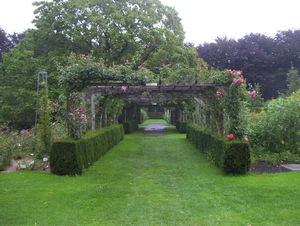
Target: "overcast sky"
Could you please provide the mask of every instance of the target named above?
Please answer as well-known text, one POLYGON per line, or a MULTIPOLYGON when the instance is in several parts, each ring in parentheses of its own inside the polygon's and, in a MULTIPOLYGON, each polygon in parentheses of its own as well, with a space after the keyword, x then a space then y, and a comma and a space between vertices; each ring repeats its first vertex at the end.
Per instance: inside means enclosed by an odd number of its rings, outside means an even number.
MULTIPOLYGON (((300 29, 300 13, 299 15, 300 4, 300 0, 209 0, 160 0, 163 4, 175 7, 182 21, 183 26, 186 33, 186 41, 191 42, 197 45, 206 42, 211 42, 218 37, 225 37, 237 39, 244 37, 246 34, 255 33, 265 34, 265 35, 273 37, 279 30, 300 29)), ((32 4, 35 0, 0 0, 0 27, 8 33, 18 32, 22 32, 29 28, 34 27, 31 23, 34 17, 32 4)))

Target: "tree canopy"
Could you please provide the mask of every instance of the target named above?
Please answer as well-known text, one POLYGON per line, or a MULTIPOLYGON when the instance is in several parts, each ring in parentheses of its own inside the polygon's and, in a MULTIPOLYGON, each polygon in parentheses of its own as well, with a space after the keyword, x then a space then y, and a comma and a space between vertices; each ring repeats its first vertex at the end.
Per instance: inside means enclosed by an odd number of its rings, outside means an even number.
POLYGON ((79 54, 89 54, 92 49, 94 56, 105 59, 108 64, 118 64, 130 60, 138 54, 139 60, 138 65, 148 60, 150 65, 155 65, 162 59, 162 55, 165 60, 170 62, 180 58, 180 48, 183 48, 184 32, 178 14, 175 9, 164 5, 158 0, 144 0, 140 1, 128 0, 117 1, 113 0, 98 1, 92 0, 83 1, 75 0, 56 0, 49 2, 42 1, 33 3, 36 6, 34 23, 37 29, 29 31, 30 40, 34 39, 39 45, 38 50, 44 49, 39 54, 48 54, 60 56, 64 55, 68 55, 72 52, 79 54))

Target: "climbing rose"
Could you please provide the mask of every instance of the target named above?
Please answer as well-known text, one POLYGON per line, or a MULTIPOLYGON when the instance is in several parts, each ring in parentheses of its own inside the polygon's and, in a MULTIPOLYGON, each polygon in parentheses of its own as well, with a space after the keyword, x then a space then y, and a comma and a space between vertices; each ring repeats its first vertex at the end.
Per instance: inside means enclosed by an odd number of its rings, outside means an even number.
POLYGON ((126 60, 126 63, 129 63, 129 60, 126 60))
POLYGON ((229 139, 233 139, 234 137, 234 135, 232 134, 225 136, 229 139))
POLYGON ((69 113, 69 116, 73 116, 74 114, 73 113, 69 113))
POLYGON ((80 56, 84 57, 87 55, 83 54, 80 56))
POLYGON ((248 139, 247 138, 243 138, 244 143, 245 142, 248 142, 248 139))
POLYGON ((249 97, 253 98, 254 96, 255 98, 256 92, 257 91, 252 91, 254 92, 248 92, 249 97))
POLYGON ((226 72, 230 74, 237 75, 239 75, 239 77, 242 73, 242 71, 238 71, 232 70, 227 69, 226 72))
POLYGON ((221 97, 222 93, 219 91, 216 92, 217 97, 221 97))
POLYGON ((121 91, 122 91, 126 92, 127 88, 123 86, 121 87, 121 91))
POLYGON ((243 83, 244 79, 242 77, 238 79, 233 79, 233 82, 238 83, 236 84, 241 85, 243 83))
POLYGON ((80 117, 80 119, 84 119, 85 115, 83 113, 80 117))

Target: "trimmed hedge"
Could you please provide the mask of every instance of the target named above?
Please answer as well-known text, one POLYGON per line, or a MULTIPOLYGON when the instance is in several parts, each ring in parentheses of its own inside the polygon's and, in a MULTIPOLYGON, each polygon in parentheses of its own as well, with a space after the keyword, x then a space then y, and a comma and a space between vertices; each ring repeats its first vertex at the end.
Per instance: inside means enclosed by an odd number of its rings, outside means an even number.
POLYGON ((132 121, 127 121, 123 123, 124 130, 125 134, 129 134, 134 132, 138 130, 139 126, 138 127, 138 122, 135 120, 130 120, 132 121))
POLYGON ((226 173, 240 174, 244 174, 248 172, 250 168, 251 164, 250 155, 250 148, 248 142, 240 141, 234 141, 236 140, 229 141, 227 138, 221 137, 216 134, 211 133, 207 131, 201 130, 200 126, 192 125, 187 125, 187 139, 193 143, 201 152, 206 154, 211 161, 218 167, 219 167, 226 173))
POLYGON ((176 126, 177 131, 180 133, 186 133, 187 126, 187 122, 183 121, 177 121, 175 126, 176 126))
POLYGON ((96 161, 100 158, 110 149, 124 138, 124 130, 123 125, 115 125, 93 132, 88 132, 85 136, 78 140, 67 139, 59 140, 54 142, 50 153, 50 164, 51 172, 55 174, 62 175, 78 175, 82 174, 83 170, 89 167, 92 163, 96 161))

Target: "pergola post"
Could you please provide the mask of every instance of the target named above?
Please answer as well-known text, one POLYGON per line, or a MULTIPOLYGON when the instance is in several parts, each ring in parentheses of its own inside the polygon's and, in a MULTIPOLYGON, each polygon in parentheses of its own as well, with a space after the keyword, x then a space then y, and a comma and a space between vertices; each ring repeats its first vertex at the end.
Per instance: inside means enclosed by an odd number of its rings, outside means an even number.
POLYGON ((95 95, 96 94, 92 93, 91 98, 91 130, 94 131, 95 131, 95 101, 94 103, 95 99, 95 95))
POLYGON ((82 95, 82 112, 85 116, 82 120, 83 128, 84 132, 86 132, 87 128, 86 121, 86 92, 83 92, 82 95))
POLYGON ((104 118, 104 128, 108 127, 107 126, 107 108, 105 105, 104 118))

